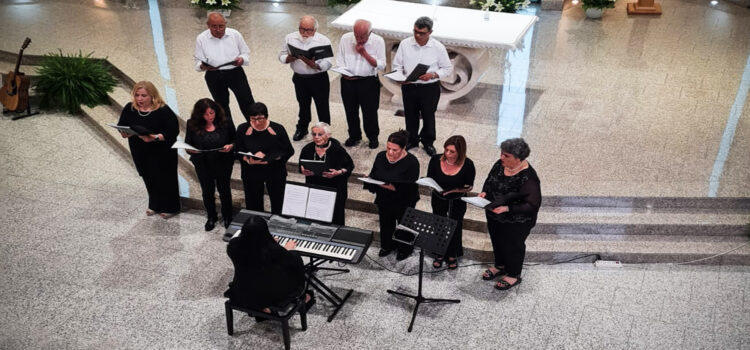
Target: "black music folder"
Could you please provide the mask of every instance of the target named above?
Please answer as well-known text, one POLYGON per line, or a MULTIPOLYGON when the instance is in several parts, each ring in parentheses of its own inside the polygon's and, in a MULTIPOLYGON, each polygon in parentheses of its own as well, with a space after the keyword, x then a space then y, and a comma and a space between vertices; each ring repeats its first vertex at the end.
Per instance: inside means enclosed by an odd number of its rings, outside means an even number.
POLYGON ((395 70, 384 75, 386 77, 395 81, 402 82, 414 82, 418 80, 420 76, 426 73, 430 66, 423 64, 419 63, 414 69, 408 76, 404 76, 400 71, 395 70))
POLYGON ((313 172, 315 176, 322 176, 322 173, 329 170, 325 168, 325 161, 318 160, 300 159, 300 165, 304 167, 305 169, 313 172))
POLYGON ((289 54, 296 57, 305 57, 314 61, 330 57, 333 57, 333 53, 331 45, 326 45, 314 47, 307 50, 303 50, 292 45, 287 44, 289 50, 289 54))

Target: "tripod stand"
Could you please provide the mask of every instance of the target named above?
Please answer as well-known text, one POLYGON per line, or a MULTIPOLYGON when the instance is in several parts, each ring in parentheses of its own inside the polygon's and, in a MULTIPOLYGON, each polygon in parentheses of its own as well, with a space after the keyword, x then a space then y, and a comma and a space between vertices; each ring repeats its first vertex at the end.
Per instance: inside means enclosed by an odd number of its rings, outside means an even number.
POLYGON ((425 298, 422 293, 423 287, 423 270, 425 250, 428 250, 437 254, 444 255, 457 223, 456 220, 423 212, 412 208, 408 208, 397 229, 401 229, 414 235, 414 239, 410 241, 396 239, 395 234, 393 239, 402 243, 415 246, 420 248, 419 261, 418 290, 416 295, 409 294, 392 290, 386 290, 390 294, 410 298, 416 301, 411 320, 408 328, 408 332, 412 331, 414 323, 420 304, 425 303, 436 303, 440 302, 455 303, 460 303, 459 299, 447 299, 425 298))

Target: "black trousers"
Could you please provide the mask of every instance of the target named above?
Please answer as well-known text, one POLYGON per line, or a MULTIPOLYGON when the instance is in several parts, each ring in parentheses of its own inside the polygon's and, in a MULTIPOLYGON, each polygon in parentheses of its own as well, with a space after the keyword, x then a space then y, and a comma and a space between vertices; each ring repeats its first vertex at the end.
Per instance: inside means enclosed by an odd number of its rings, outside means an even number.
POLYGON ((348 197, 348 193, 347 186, 342 187, 337 189, 336 200, 332 221, 332 223, 344 226, 345 224, 345 209, 346 201, 348 197))
POLYGON ((292 79, 294 84, 296 97, 299 107, 298 122, 296 128, 297 131, 307 131, 311 118, 311 102, 314 100, 319 121, 330 124, 329 98, 330 86, 329 77, 327 72, 308 75, 294 74, 292 79))
POLYGON ((344 79, 342 75, 341 82, 341 94, 346 116, 349 138, 356 140, 362 139, 362 134, 360 129, 359 112, 360 107, 362 111, 362 120, 365 133, 369 140, 377 140, 379 134, 378 113, 380 98, 380 82, 377 76, 365 77, 353 80, 344 79))
POLYGON ((264 176, 257 176, 260 174, 247 174, 252 172, 265 171, 253 169, 247 172, 243 167, 242 178, 246 209, 257 211, 265 211, 263 198, 264 194, 264 186, 266 191, 267 190, 271 204, 271 212, 275 214, 281 214, 283 203, 283 198, 286 179, 286 174, 279 171, 274 171, 264 176))
POLYGON ((435 115, 441 92, 439 82, 427 84, 406 84, 401 86, 404 109, 406 130, 409 134, 409 143, 417 145, 420 141, 425 146, 432 146, 436 138, 435 115), (419 132, 420 116, 423 122, 421 132, 419 132))
POLYGON ((248 83, 247 77, 242 67, 238 67, 228 70, 222 70, 206 71, 204 78, 213 99, 223 108, 228 119, 232 124, 231 112, 229 108, 229 88, 233 92, 242 112, 245 117, 249 117, 248 112, 249 108, 255 101, 248 83))
POLYGON ((145 168, 142 176, 148 195, 148 208, 159 213, 179 213, 181 204, 179 192, 177 154, 171 150, 158 155, 150 155, 159 162, 149 162, 149 167, 145 168))
POLYGON ((463 221, 467 208, 466 202, 459 199, 449 200, 443 199, 433 194, 431 200, 432 209, 434 214, 451 218, 457 220, 457 225, 455 229, 446 251, 445 256, 454 258, 463 255, 462 238, 462 227, 463 221))
POLYGON ((506 270, 511 277, 520 277, 526 250, 525 241, 534 225, 533 223, 501 223, 488 218, 487 222, 495 259, 495 267, 504 266, 506 270))
POLYGON ((388 250, 396 249, 400 252, 410 253, 413 251, 413 247, 405 244, 393 241, 393 236, 397 222, 401 220, 405 212, 407 207, 394 205, 378 205, 379 222, 381 242, 381 248, 388 250))
POLYGON ((227 162, 226 160, 221 164, 215 164, 215 162, 194 162, 195 168, 201 188, 203 202, 208 218, 217 218, 214 192, 218 189, 220 199, 222 215, 224 219, 230 219, 233 215, 232 200, 230 182, 233 162, 227 162))

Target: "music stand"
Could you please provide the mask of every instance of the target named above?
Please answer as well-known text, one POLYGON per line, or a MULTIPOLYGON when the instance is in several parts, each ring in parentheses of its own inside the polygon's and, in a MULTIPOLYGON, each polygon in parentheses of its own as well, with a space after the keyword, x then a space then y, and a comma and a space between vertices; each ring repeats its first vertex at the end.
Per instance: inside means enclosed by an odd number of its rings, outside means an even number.
POLYGON ((413 295, 388 289, 387 293, 414 299, 416 302, 408 329, 408 333, 412 331, 414 323, 420 304, 425 303, 447 302, 450 303, 460 303, 459 299, 445 299, 425 298, 422 293, 423 270, 425 250, 444 256, 457 224, 456 220, 449 218, 417 210, 413 208, 408 208, 397 228, 414 236, 413 240, 404 240, 398 239, 394 233, 393 240, 409 245, 420 248, 419 258, 418 289, 417 294, 413 295))

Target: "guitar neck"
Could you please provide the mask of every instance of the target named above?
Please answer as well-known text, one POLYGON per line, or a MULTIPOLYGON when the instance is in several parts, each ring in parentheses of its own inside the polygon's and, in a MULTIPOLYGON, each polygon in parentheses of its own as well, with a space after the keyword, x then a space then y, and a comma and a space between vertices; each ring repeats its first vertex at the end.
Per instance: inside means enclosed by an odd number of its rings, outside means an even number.
POLYGON ((19 52, 19 53, 15 67, 14 72, 15 75, 18 75, 19 73, 20 66, 24 49, 22 48, 19 52))

